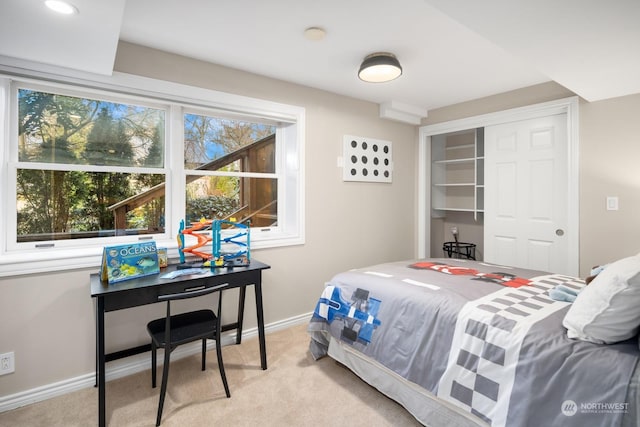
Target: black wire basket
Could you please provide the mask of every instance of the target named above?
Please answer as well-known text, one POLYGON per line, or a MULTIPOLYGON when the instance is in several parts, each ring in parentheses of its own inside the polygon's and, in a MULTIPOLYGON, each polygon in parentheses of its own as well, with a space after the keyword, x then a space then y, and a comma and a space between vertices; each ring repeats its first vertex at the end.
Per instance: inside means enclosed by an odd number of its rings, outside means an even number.
POLYGON ((443 245, 443 250, 448 257, 451 258, 466 259, 475 260, 475 255, 476 245, 472 243, 454 242, 445 242, 443 245))

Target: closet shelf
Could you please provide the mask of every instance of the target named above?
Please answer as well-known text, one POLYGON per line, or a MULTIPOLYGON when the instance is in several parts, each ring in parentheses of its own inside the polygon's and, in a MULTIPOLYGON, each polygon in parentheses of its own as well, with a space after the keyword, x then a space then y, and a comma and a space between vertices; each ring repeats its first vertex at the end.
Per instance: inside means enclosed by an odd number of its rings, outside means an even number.
POLYGON ((435 207, 432 209, 440 211, 446 211, 467 212, 473 212, 482 213, 485 211, 482 209, 462 208, 441 207, 435 207))
POLYGON ((456 164, 471 163, 475 162, 475 158, 458 158, 460 159, 455 159, 437 160, 432 163, 436 164, 456 164))
POLYGON ((446 216, 446 212, 468 212, 473 214, 475 220, 482 211, 484 199, 484 132, 483 127, 449 134, 436 135, 431 138, 431 205, 435 216, 446 216))

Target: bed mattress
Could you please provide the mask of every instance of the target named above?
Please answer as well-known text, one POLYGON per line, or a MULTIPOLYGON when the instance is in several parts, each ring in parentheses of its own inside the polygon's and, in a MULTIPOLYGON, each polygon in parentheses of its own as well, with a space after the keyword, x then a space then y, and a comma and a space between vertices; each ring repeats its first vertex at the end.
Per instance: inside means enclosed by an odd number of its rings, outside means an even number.
POLYGON ((309 329, 312 338, 310 348, 316 358, 328 354, 346 365, 368 382, 401 403, 423 424, 435 426, 529 426, 550 425, 575 426, 638 426, 638 375, 636 368, 639 356, 637 339, 611 345, 602 345, 569 339, 561 323, 570 303, 550 299, 549 291, 560 284, 579 290, 585 285, 579 278, 457 259, 429 259, 388 263, 340 273, 328 282, 318 301, 309 329))

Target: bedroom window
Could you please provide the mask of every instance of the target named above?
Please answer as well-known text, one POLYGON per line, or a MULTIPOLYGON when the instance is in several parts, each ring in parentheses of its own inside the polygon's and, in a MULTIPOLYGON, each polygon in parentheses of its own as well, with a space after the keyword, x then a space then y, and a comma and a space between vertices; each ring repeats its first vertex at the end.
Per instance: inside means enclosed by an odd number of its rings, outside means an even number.
POLYGON ((185 217, 187 221, 197 221, 201 218, 212 218, 223 219, 234 218, 239 221, 247 221, 255 227, 269 227, 277 225, 278 177, 276 173, 277 127, 273 124, 215 117, 204 114, 186 113, 184 117, 184 159, 186 190, 185 217))
POLYGON ((40 248, 46 242, 158 233, 164 231, 165 204, 163 195, 154 197, 143 205, 133 206, 127 203, 131 198, 165 182, 164 157, 166 108, 136 105, 95 98, 72 96, 59 90, 55 92, 16 85, 14 94, 17 106, 17 161, 9 171, 13 179, 15 173, 16 227, 14 244, 40 248))
POLYGON ((251 223, 252 249, 303 243, 303 206, 301 161, 304 109, 131 76, 126 80, 140 80, 140 86, 153 86, 149 96, 133 85, 132 94, 124 93, 120 83, 116 93, 106 84, 88 86, 0 76, 0 134, 5 142, 0 155, 4 185, 0 186, 3 206, 0 216, 4 237, 0 254, 0 276, 26 272, 56 270, 98 264, 104 245, 152 239, 174 251, 180 221, 193 222, 202 219, 234 219, 251 223), (33 265, 34 258, 43 261, 37 266, 33 265))

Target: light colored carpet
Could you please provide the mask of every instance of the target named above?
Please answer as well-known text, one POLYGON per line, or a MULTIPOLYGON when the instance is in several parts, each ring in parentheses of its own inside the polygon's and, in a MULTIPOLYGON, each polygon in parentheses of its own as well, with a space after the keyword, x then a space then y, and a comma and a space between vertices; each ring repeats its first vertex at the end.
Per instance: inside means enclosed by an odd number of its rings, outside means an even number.
MULTIPOLYGON (((257 339, 244 340, 242 344, 223 347, 223 357, 232 398, 226 398, 220 377, 214 350, 207 353, 207 371, 200 371, 200 356, 196 355, 172 362, 162 422, 162 426, 338 426, 342 427, 421 426, 418 422, 399 405, 362 381, 346 368, 327 357, 315 362, 307 350, 309 340, 304 324, 266 335, 268 370, 260 370, 259 352, 257 339)), ((97 425, 97 389, 89 388, 0 414, 0 426, 48 426, 81 427, 97 425)), ((150 370, 106 383, 108 426, 155 426, 162 366, 158 370, 158 388, 151 389, 150 370)))

